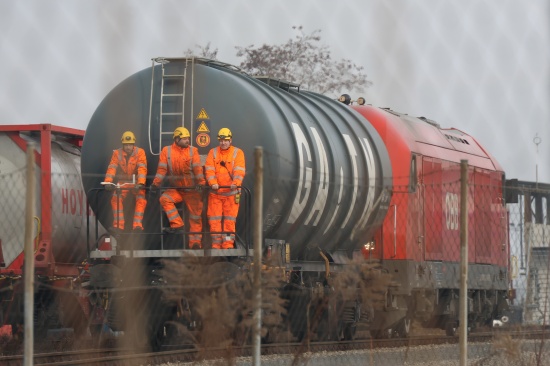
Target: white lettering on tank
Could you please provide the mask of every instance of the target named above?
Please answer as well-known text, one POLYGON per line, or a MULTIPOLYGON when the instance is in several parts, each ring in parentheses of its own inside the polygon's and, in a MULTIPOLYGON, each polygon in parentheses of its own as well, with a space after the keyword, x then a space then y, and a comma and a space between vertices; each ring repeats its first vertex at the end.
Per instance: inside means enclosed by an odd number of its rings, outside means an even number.
POLYGON ((318 192, 317 192, 314 204, 307 218, 304 223, 304 225, 308 225, 315 212, 318 212, 317 216, 312 225, 316 227, 324 211, 328 195, 329 184, 328 161, 325 149, 319 134, 315 128, 311 127, 312 134, 313 134, 319 155, 319 179, 318 192))
POLYGON ((298 160, 300 176, 298 183, 298 187, 289 218, 287 222, 291 224, 295 222, 303 211, 308 200, 311 190, 312 170, 310 167, 306 167, 306 163, 311 161, 311 151, 305 136, 299 125, 293 122, 292 125, 297 145, 299 158, 298 160), (305 150, 307 157, 304 157, 303 151, 305 150), (305 192, 302 194, 302 189, 305 192))
POLYGON ((352 168, 352 175, 351 175, 353 187, 352 197, 348 213, 341 226, 343 229, 347 224, 350 218, 355 206, 357 197, 358 189, 358 175, 357 156, 357 152, 349 135, 343 134, 344 139, 350 156, 352 168))
POLYGON ((340 182, 339 186, 340 188, 336 207, 335 207, 333 215, 330 221, 326 227, 324 232, 323 233, 324 236, 332 225, 337 215, 340 205, 342 197, 343 191, 343 169, 344 168, 340 167, 340 182))
POLYGON ((376 181, 376 167, 371 147, 368 140, 364 137, 361 145, 366 162, 369 180, 366 184, 366 189, 368 190, 366 199, 363 211, 361 218, 356 225, 353 230, 354 235, 357 231, 365 228, 371 213, 373 206, 375 185, 376 181))

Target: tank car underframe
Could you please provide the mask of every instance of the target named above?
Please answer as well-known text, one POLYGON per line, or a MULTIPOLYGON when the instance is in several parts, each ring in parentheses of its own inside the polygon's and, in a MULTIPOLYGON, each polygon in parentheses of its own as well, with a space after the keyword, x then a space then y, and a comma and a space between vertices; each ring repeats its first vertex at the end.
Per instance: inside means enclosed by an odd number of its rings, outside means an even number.
POLYGON ((90 327, 94 341, 100 346, 108 345, 149 347, 155 351, 166 345, 193 346, 201 339, 202 326, 201 313, 197 310, 196 297, 187 292, 211 291, 221 284, 229 282, 239 274, 249 272, 250 261, 245 257, 219 256, 208 257, 196 253, 201 251, 195 250, 177 258, 158 258, 128 257, 123 255, 97 260, 91 268, 90 279, 86 286, 90 293, 91 312, 90 327), (178 271, 187 265, 203 278, 209 278, 208 285, 196 283, 193 279, 185 280, 186 276, 178 271))
MULTIPOLYGON (((174 284, 160 273, 163 262, 168 261, 181 263, 194 262, 206 263, 210 268, 203 270, 223 276, 225 282, 231 277, 250 271, 251 257, 235 257, 230 254, 238 250, 212 251, 214 253, 229 252, 222 256, 205 256, 201 250, 187 251, 179 258, 153 258, 127 257, 122 250, 122 255, 96 260, 91 268, 90 279, 86 286, 90 293, 90 301, 92 305, 90 324, 92 333, 100 344, 118 338, 117 342, 122 342, 122 334, 143 333, 152 349, 160 349, 160 345, 173 344, 177 338, 181 342, 183 336, 191 344, 200 337, 201 327, 201 319, 193 305, 193 299, 183 297, 167 299, 165 295, 174 284), (121 313, 116 309, 127 309, 134 303, 143 303, 139 308, 155 308, 154 311, 128 316, 126 312, 121 313), (133 268, 141 263, 144 267, 138 276, 133 268), (128 326, 135 327, 136 322, 141 323, 141 330, 130 330, 128 326), (127 290, 132 287, 149 289, 145 292, 127 290), (146 303, 141 298, 152 300, 146 303), (141 281, 139 286, 135 281, 141 281)), ((301 339, 307 336, 315 340, 329 340, 354 339, 360 318, 373 320, 373 310, 360 305, 354 291, 346 293, 336 291, 327 280, 327 269, 335 276, 344 269, 344 265, 324 262, 288 262, 283 261, 269 261, 269 268, 277 268, 286 273, 287 282, 278 290, 280 297, 288 301, 287 316, 281 314, 282 324, 267 326, 263 340, 268 342, 277 339, 283 333, 289 330, 296 338, 301 339)), ((285 248, 283 244, 279 249, 283 256, 285 248)))

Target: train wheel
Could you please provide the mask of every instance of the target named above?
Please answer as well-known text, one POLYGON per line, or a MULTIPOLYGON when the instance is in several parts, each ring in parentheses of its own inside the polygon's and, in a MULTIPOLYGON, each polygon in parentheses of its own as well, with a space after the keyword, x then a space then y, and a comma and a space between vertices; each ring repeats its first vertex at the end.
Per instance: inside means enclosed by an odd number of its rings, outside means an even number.
POLYGON ((326 341, 330 340, 330 333, 328 321, 325 317, 322 318, 318 324, 317 327, 316 331, 317 335, 317 339, 320 341, 326 341))
POLYGON ((355 338, 357 328, 355 324, 347 324, 344 326, 343 333, 343 340, 349 341, 353 341, 355 338))
POLYGON ((343 328, 339 321, 337 324, 331 324, 325 316, 320 322, 317 328, 317 339, 320 341, 339 341, 343 332, 343 328))
POLYGON ((149 339, 151 350, 154 352, 159 352, 161 349, 165 341, 164 328, 165 327, 161 325, 155 328, 157 329, 153 329, 152 333, 150 336, 150 341, 149 339))
MULTIPOLYGON (((448 321, 445 326, 446 335, 449 336, 457 336, 459 331, 459 325, 458 321, 448 321)), ((468 326, 467 329, 467 334, 470 334, 473 328, 474 327, 468 326)))
POLYGON ((86 334, 87 326, 86 317, 78 301, 75 297, 68 294, 61 294, 58 299, 58 304, 60 311, 60 320, 63 326, 68 328, 72 328, 76 337, 81 337, 86 334))
POLYGON ((391 338, 393 332, 391 328, 387 328, 389 329, 385 329, 371 330, 370 332, 372 337, 376 339, 387 339, 391 338))
POLYGON ((409 338, 410 336, 411 323, 412 323, 410 318, 406 317, 405 316, 399 323, 394 332, 395 337, 398 338, 409 338))
POLYGON ((458 327, 458 322, 456 321, 447 321, 445 325, 445 331, 447 336, 455 336, 457 335, 458 327))

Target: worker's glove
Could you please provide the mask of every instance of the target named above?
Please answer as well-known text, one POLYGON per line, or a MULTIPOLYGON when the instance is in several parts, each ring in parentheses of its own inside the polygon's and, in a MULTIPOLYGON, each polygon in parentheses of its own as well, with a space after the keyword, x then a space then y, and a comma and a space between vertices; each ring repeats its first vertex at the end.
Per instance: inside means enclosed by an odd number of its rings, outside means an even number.
POLYGON ((139 191, 145 188, 146 187, 142 184, 137 184, 133 187, 132 192, 136 194, 140 192, 139 191))
POLYGON ((157 194, 159 190, 159 186, 154 184, 150 186, 150 193, 153 194, 157 194))
POLYGON ((105 190, 110 191, 114 191, 116 188, 117 187, 113 184, 105 184, 104 187, 105 190))
POLYGON ((210 187, 214 190, 218 190, 219 189, 219 185, 218 184, 214 184, 210 187))
POLYGON ((205 188, 204 185, 199 185, 201 184, 195 186, 195 190, 198 192, 202 192, 204 189, 205 188))

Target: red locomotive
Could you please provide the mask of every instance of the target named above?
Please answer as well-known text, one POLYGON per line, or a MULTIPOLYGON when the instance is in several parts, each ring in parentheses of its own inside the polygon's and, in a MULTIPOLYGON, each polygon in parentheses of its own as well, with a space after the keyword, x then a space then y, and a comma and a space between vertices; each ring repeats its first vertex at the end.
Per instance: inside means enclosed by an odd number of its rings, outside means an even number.
POLYGON ((469 200, 468 227, 469 297, 474 310, 469 315, 469 323, 471 327, 501 316, 508 307, 506 299, 509 280, 507 270, 509 257, 508 218, 503 196, 504 171, 493 157, 472 137, 456 129, 443 129, 435 122, 423 117, 415 118, 391 110, 358 105, 352 107, 369 121, 376 129, 384 141, 389 153, 393 170, 393 193, 388 214, 374 241, 366 245, 363 250, 367 258, 380 260, 399 279, 400 287, 395 296, 405 295, 407 304, 405 322, 410 318, 421 320, 425 325, 445 328, 448 334, 454 334, 458 319, 458 295, 460 252, 459 209, 460 187, 460 161, 466 159, 468 163, 469 200))
MULTIPOLYGON (((110 196, 100 187, 112 149, 119 148, 122 131, 133 131, 148 160, 148 185, 152 181, 161 148, 171 143, 173 129, 184 125, 191 133, 191 140, 202 156, 215 144, 217 130, 227 126, 233 133, 234 144, 243 150, 251 168, 254 148, 261 145, 265 151, 263 233, 265 254, 281 253, 278 264, 288 276, 279 290, 286 303, 287 312, 276 329, 288 329, 299 339, 312 329, 318 339, 352 339, 361 328, 378 337, 408 336, 412 319, 428 327, 442 327, 452 334, 458 321, 459 237, 460 160, 469 160, 469 199, 470 325, 484 324, 500 316, 507 309, 508 263, 507 215, 502 196, 504 173, 496 161, 470 136, 454 129, 442 129, 433 121, 360 104, 350 106, 318 94, 300 90, 299 85, 267 78, 252 78, 231 65, 217 61, 193 58, 156 58, 151 67, 134 74, 114 88, 99 105, 86 130, 82 146, 81 169, 83 185, 99 228, 111 225, 110 196), (333 280, 364 259, 376 263, 376 270, 390 275, 393 282, 384 292, 381 307, 352 294, 344 296, 333 280)), ((236 272, 247 269, 252 257, 250 204, 254 187, 251 172, 243 182, 243 202, 237 223, 237 247, 229 250, 209 250, 208 227, 203 228, 203 250, 189 250, 186 235, 175 238, 161 234, 166 223, 156 199, 149 197, 144 220, 145 233, 137 236, 129 231, 111 238, 111 246, 105 246, 105 235, 94 227, 88 255, 90 270, 86 291, 90 291, 92 321, 96 330, 124 331, 129 323, 128 314, 120 316, 110 306, 125 307, 134 296, 120 296, 120 289, 135 288, 137 276, 141 282, 142 296, 150 342, 156 348, 167 340, 167 328, 174 322, 193 330, 200 322, 192 308, 185 317, 181 317, 181 304, 188 304, 184 298, 168 304, 157 294, 168 282, 158 274, 167 262, 189 258, 231 267, 236 272), (134 276, 137 264, 144 269, 134 276)), ((85 239, 75 238, 72 245, 84 248, 85 239)), ((68 266, 76 271, 81 256, 68 266)))

